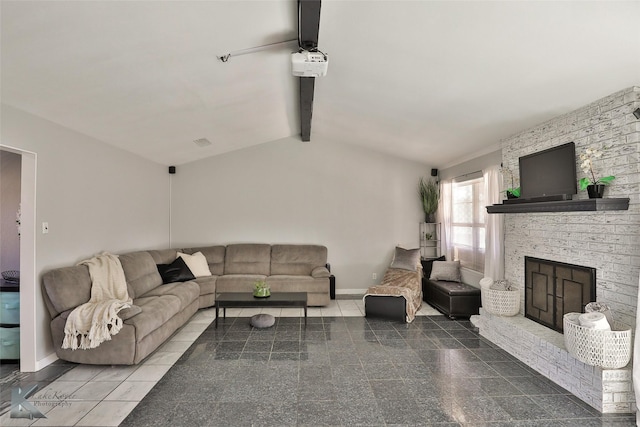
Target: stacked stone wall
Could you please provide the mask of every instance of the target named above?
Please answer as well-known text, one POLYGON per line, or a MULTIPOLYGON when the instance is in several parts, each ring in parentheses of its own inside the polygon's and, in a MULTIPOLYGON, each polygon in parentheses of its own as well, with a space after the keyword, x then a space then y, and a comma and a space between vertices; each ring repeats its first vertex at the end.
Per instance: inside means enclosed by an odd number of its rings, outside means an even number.
MULTIPOLYGON (((633 87, 613 94, 570 113, 558 117, 506 139, 502 142, 503 163, 518 175, 518 161, 519 157, 570 142, 575 142, 578 179, 586 176, 580 168, 579 155, 590 147, 605 149, 603 156, 593 164, 597 176, 615 175, 616 179, 605 191, 605 197, 630 197, 629 209, 624 211, 569 212, 505 214, 505 278, 520 287, 524 288, 524 257, 529 256, 596 268, 596 300, 610 305, 619 322, 630 327, 635 326, 637 296, 640 271, 640 120, 633 115, 633 111, 640 107, 640 87, 633 87)), ((575 198, 588 199, 586 191, 579 191, 575 198)), ((524 295, 521 307, 524 307, 524 295)))

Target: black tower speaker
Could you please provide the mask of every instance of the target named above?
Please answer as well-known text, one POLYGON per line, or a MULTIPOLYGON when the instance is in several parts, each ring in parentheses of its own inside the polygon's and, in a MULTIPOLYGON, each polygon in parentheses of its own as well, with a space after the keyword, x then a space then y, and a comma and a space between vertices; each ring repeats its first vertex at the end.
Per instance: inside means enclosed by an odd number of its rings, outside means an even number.
POLYGON ((438 174, 438 170, 437 168, 433 168, 432 170, 431 168, 431 175, 432 177, 436 177, 438 174))

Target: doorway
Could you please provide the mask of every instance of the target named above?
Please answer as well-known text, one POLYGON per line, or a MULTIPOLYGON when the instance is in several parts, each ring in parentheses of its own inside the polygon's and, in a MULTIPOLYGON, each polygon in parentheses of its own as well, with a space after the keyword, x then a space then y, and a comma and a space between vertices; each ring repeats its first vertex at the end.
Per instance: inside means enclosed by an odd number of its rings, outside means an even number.
POLYGON ((19 367, 20 351, 20 309, 19 305, 20 239, 21 211, 20 207, 21 195, 21 155, 5 150, 0 150, 0 270, 1 274, 0 283, 0 359, 3 363, 2 369, 3 374, 8 370, 15 370, 19 367))
MULTIPOLYGON (((19 172, 11 171, 11 176, 7 175, 7 183, 0 183, 2 190, 2 210, 0 223, 2 223, 2 258, 0 271, 19 271, 19 359, 20 370, 24 372, 33 372, 38 370, 36 352, 36 324, 35 320, 36 300, 36 295, 35 218, 36 172, 36 153, 30 152, 0 144, 0 154, 3 158, 19 164, 19 172), (5 209, 5 191, 11 200, 5 209), (18 195, 14 194, 17 186, 19 187, 18 195), (15 232, 15 239, 10 235, 15 232), (7 241, 5 250, 5 236, 7 241)), ((0 173, 4 174, 5 166, 9 169, 16 167, 16 164, 9 166, 3 162, 0 173)))

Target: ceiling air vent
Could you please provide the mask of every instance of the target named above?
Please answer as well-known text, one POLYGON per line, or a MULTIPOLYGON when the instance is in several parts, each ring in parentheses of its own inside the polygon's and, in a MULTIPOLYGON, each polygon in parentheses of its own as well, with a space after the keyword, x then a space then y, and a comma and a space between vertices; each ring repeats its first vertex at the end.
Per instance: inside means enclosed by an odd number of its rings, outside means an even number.
POLYGON ((202 147, 208 146, 213 144, 207 139, 205 138, 201 138, 193 141, 197 146, 202 147))

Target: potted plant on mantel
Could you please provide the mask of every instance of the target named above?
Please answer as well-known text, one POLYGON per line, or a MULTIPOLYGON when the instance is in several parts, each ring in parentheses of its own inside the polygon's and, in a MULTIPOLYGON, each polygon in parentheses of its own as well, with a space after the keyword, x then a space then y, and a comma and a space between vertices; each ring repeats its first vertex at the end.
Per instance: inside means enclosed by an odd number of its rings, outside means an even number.
POLYGON ((435 214, 438 208, 439 194, 439 190, 437 182, 432 179, 428 179, 421 178, 419 185, 419 193, 422 205, 425 215, 425 223, 435 223, 436 221, 435 214))
POLYGON ((605 186, 611 183, 615 178, 615 176, 609 176, 600 178, 596 178, 593 168, 593 160, 602 157, 603 152, 595 148, 587 148, 585 152, 580 154, 580 159, 582 162, 580 166, 584 173, 590 175, 590 178, 584 177, 580 179, 579 184, 580 190, 587 190, 589 198, 602 198, 604 192, 605 186))
POLYGON ((510 169, 505 167, 501 167, 501 173, 503 174, 503 178, 507 176, 510 180, 510 187, 502 191, 506 193, 507 198, 510 199, 519 198, 521 193, 520 192, 520 187, 515 187, 515 178, 513 173, 510 169))

